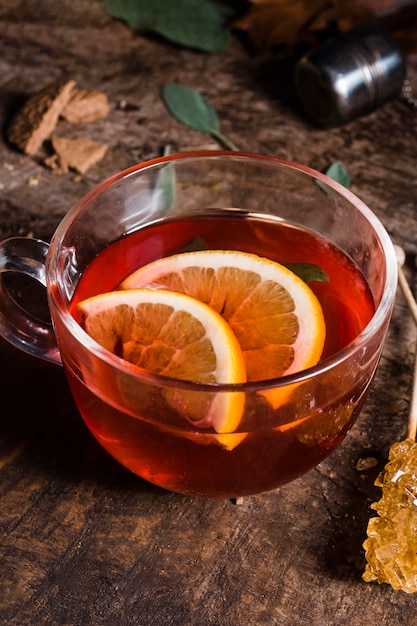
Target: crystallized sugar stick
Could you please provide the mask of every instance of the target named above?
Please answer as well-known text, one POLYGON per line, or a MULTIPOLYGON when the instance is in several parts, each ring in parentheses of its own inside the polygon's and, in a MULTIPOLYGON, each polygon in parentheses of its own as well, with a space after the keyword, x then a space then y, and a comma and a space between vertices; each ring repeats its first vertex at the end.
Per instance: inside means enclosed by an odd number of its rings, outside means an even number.
MULTIPOLYGON (((389 583, 395 590, 401 590, 407 593, 414 593, 417 589, 417 445, 416 441, 417 407, 417 358, 416 356, 409 416, 407 439, 393 444, 390 449, 389 460, 384 469, 375 482, 376 485, 382 488, 382 498, 371 506, 379 515, 368 520, 367 537, 363 545, 367 562, 363 578, 367 582, 389 583)), ((411 313, 417 324, 417 305, 402 269, 405 258, 404 250, 396 246, 400 284, 411 313)))

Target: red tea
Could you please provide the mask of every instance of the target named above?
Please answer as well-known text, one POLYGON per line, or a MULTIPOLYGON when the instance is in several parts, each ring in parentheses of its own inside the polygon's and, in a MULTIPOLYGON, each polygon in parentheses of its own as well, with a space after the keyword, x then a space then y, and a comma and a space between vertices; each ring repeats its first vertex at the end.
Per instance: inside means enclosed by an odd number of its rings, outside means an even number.
MULTIPOLYGON (((245 411, 238 433, 218 436, 210 430, 198 432, 169 406, 159 388, 132 390, 130 382, 125 390, 130 399, 127 403, 117 402, 112 392, 95 393, 90 383, 69 373, 72 391, 85 422, 102 445, 120 462, 143 478, 170 490, 196 495, 230 497, 256 493, 276 487, 304 473, 323 459, 339 444, 358 414, 376 362, 372 361, 360 370, 349 360, 349 369, 343 364, 322 375, 297 384, 286 404, 273 410, 264 396, 254 391, 247 393, 245 411)), ((107 247, 88 266, 81 279, 72 302, 72 314, 77 317, 76 305, 80 300, 117 288, 121 281, 137 268, 156 259, 183 251, 202 240, 208 248, 250 252, 282 263, 309 262, 320 266, 329 275, 329 281, 309 283, 322 305, 326 323, 326 340, 322 359, 326 359, 352 342, 374 315, 374 302, 368 285, 359 269, 344 252, 316 234, 269 217, 250 216, 243 213, 214 211, 208 214, 156 223, 126 236, 107 247)), ((114 384, 108 379, 108 389, 114 384)))

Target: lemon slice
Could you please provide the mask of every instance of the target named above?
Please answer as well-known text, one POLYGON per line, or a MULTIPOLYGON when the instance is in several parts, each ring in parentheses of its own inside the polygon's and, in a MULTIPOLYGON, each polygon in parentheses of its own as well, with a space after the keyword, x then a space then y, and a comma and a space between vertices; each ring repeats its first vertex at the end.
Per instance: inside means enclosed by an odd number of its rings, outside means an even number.
MULTIPOLYGON (((324 345, 326 331, 324 317, 320 303, 308 285, 283 265, 253 254, 236 251, 203 250, 175 255, 161 259, 140 268, 125 279, 120 286, 125 290, 142 286, 160 287, 189 295, 201 301, 222 315, 233 331, 240 345, 246 365, 248 381, 265 380, 295 373, 314 365, 319 361, 324 345)), ((265 394, 275 407, 285 398, 283 394, 278 392, 265 394)))
MULTIPOLYGON (((149 372, 187 381, 206 383, 241 383, 246 381, 246 370, 240 346, 230 327, 218 313, 205 304, 187 295, 165 290, 134 289, 109 292, 92 297, 79 303, 78 308, 82 314, 81 322, 88 334, 100 345, 119 357, 149 372)), ((210 427, 219 433, 234 433, 241 420, 244 408, 245 395, 241 392, 219 392, 197 391, 166 386, 162 390, 171 405, 197 427, 210 427)), ((237 433, 231 447, 243 439, 237 433)), ((225 442, 231 435, 225 434, 225 442)), ((219 441, 228 447, 230 443, 219 441)))

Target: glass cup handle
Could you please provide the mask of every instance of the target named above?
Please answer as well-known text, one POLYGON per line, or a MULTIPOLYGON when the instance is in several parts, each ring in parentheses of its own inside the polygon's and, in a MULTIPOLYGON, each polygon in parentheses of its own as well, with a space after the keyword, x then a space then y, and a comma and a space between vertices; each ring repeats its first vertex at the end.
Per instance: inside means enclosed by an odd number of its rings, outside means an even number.
POLYGON ((31 277, 46 287, 46 280, 45 263, 49 247, 46 243, 40 240, 23 237, 14 237, 0 243, 0 335, 16 347, 30 354, 59 365, 62 363, 55 335, 51 324, 37 319, 18 304, 13 298, 1 280, 1 273, 6 272, 16 272, 31 277))

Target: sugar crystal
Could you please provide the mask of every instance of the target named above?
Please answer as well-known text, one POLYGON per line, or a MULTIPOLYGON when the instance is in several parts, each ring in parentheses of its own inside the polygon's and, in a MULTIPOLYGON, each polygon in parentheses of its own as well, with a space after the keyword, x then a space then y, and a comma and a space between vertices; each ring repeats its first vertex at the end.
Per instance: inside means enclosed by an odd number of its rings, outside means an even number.
POLYGON ((367 562, 363 578, 367 582, 389 583, 394 589, 410 593, 417 591, 417 505, 417 443, 410 439, 393 444, 390 450, 389 459, 384 470, 378 477, 374 484, 382 488, 382 498, 370 507, 378 512, 378 517, 374 517, 369 520, 366 539, 363 545, 367 562))

